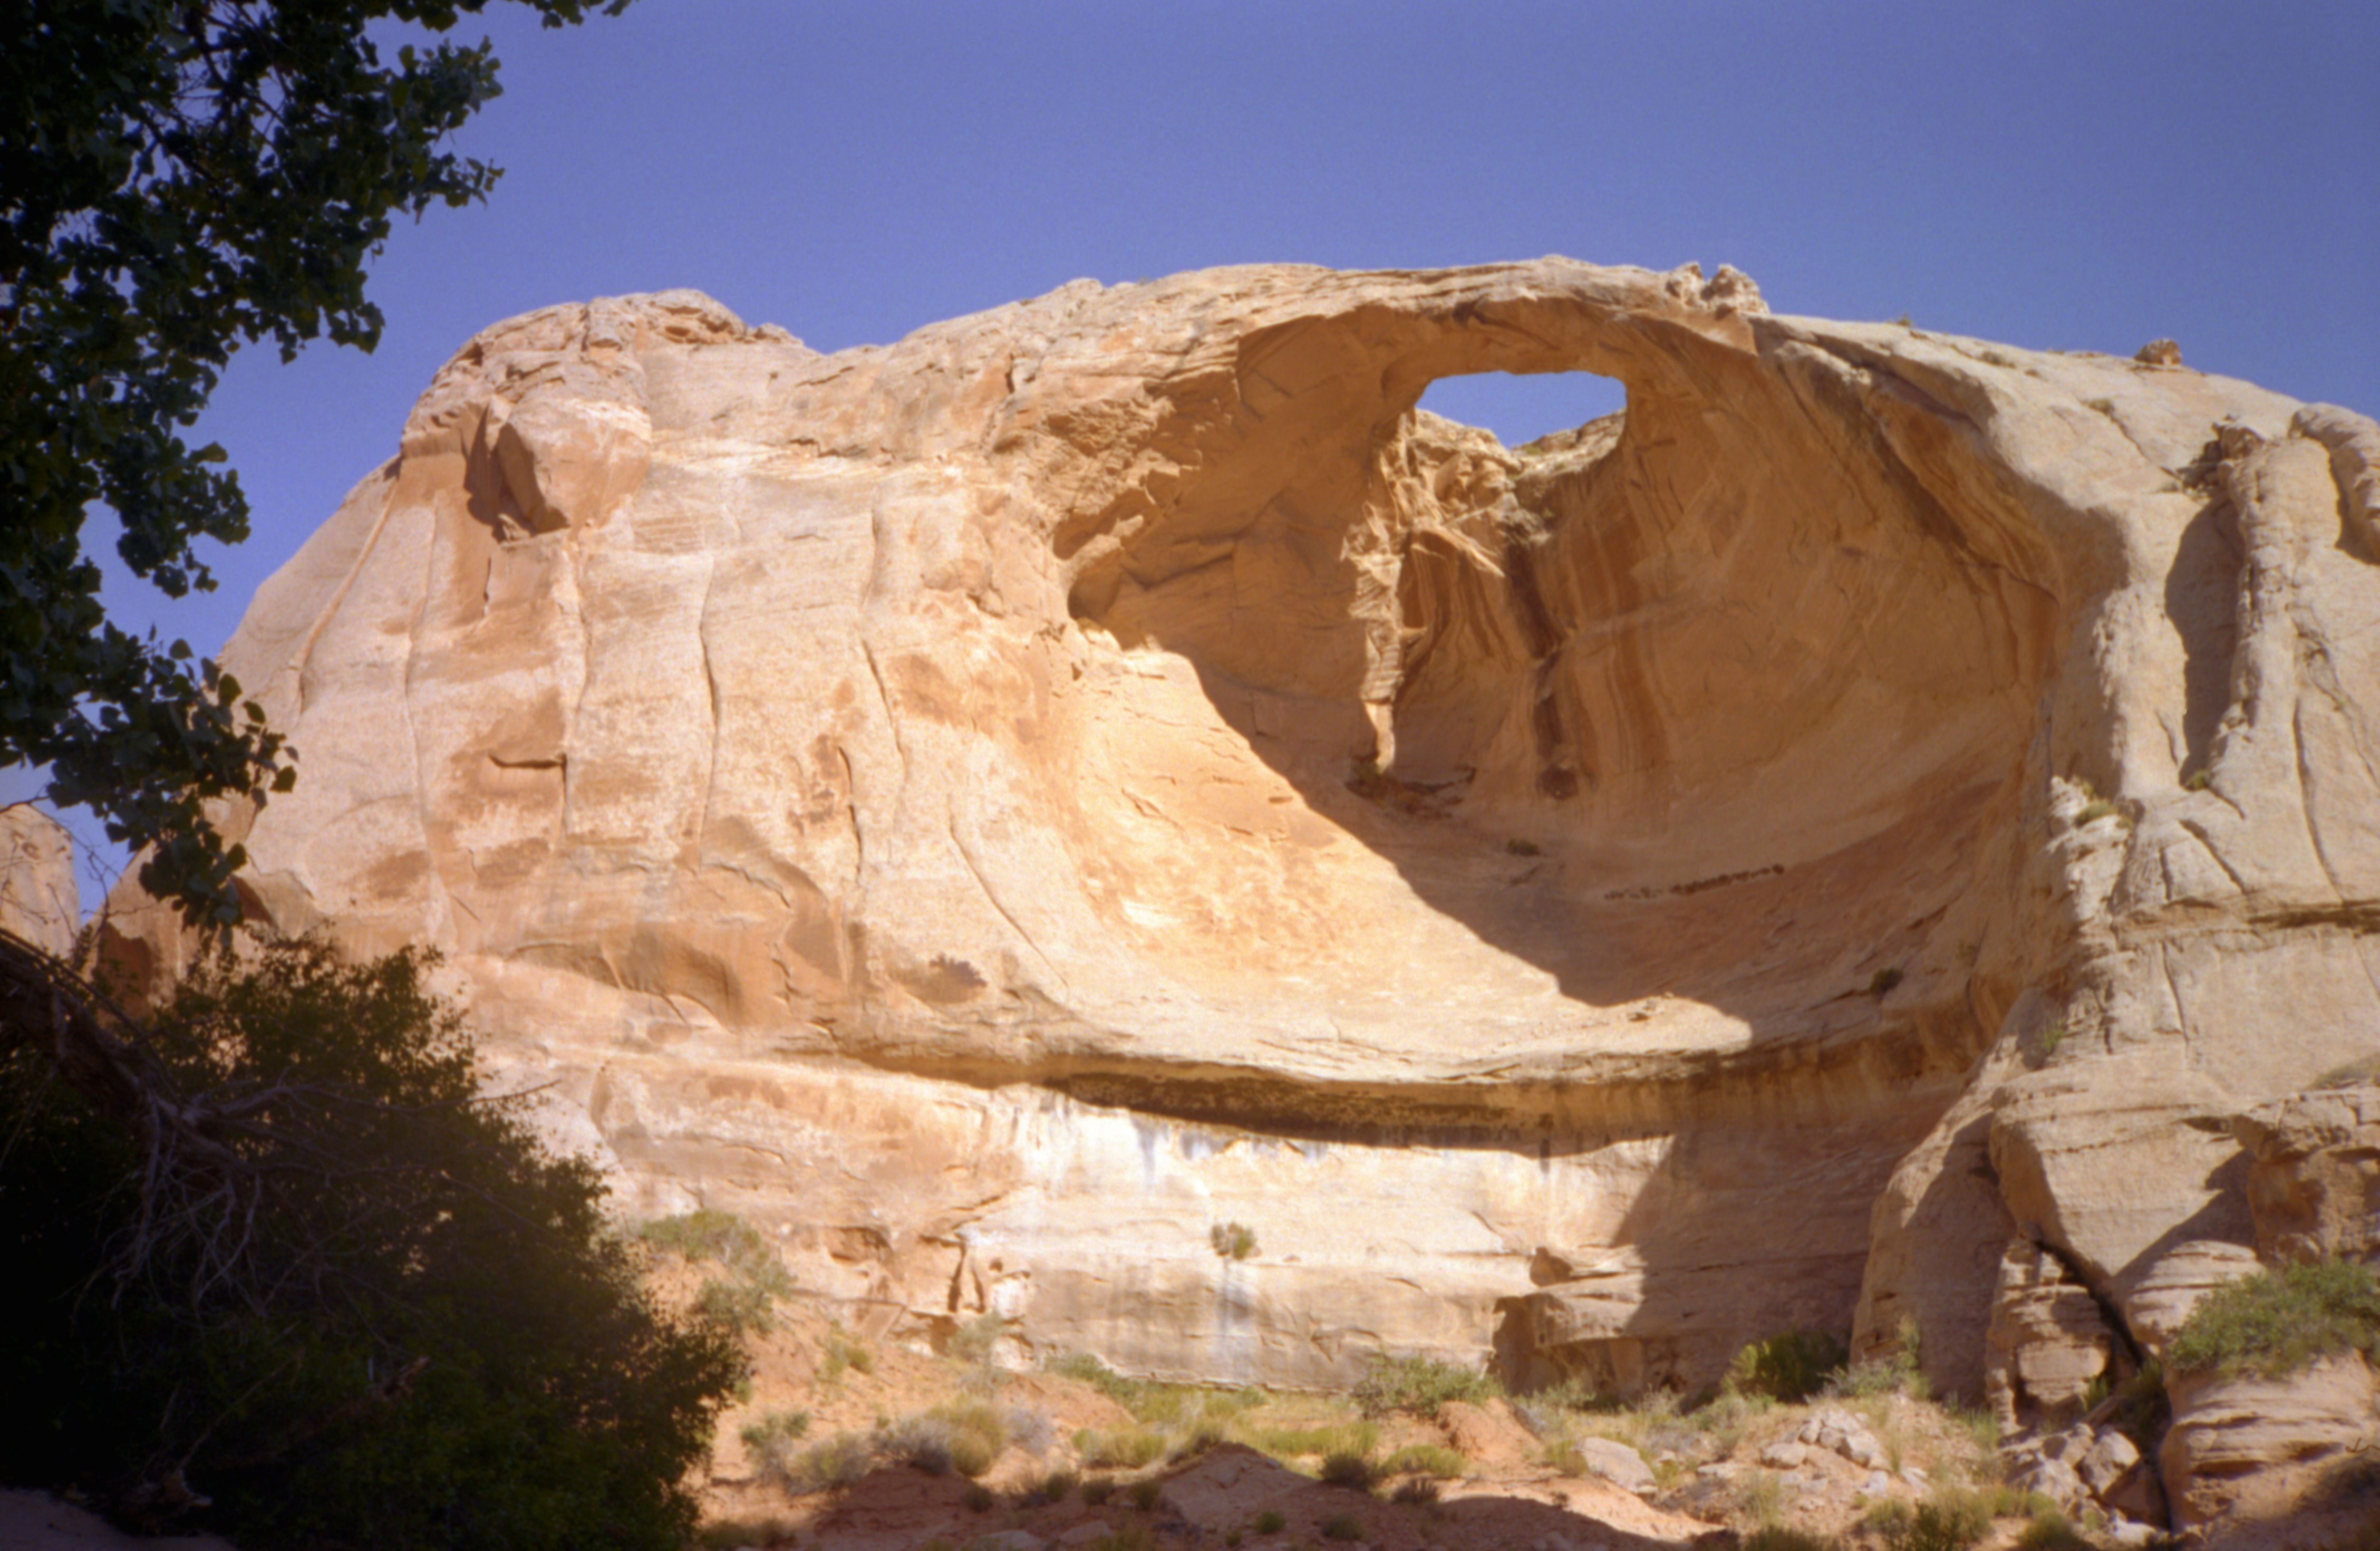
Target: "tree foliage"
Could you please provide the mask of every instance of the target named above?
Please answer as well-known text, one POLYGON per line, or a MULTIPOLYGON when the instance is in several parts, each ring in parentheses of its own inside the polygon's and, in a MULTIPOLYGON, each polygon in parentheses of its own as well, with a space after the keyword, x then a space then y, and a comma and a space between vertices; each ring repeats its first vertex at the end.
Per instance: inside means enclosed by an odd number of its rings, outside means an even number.
MULTIPOLYGON (((237 682, 177 642, 133 636, 106 618, 84 528, 94 503, 115 511, 124 565, 173 598, 214 585, 199 544, 246 537, 247 504, 220 448, 185 440, 237 347, 270 339, 286 359, 309 339, 372 348, 382 318, 364 295, 364 267, 389 234, 392 216, 482 199, 497 170, 443 148, 448 136, 499 91, 490 47, 443 42, 385 53, 370 29, 396 22, 442 35, 482 0, 0 0, 0 765, 47 763, 53 800, 90 805, 115 840, 151 848, 141 881, 204 921, 237 918, 228 881, 242 859, 207 823, 205 800, 287 789, 292 754, 237 682)), ((623 8, 627 0, 522 0, 553 26, 623 8)))
POLYGON ((483 1099, 467 1032, 422 986, 426 959, 411 951, 349 967, 318 941, 268 945, 244 971, 217 958, 140 1030, 119 1030, 158 1061, 164 1093, 205 1094, 220 1160, 181 1168, 185 1188, 155 1190, 154 1156, 138 1132, 86 1103, 29 1042, 0 1056, 0 1314, 10 1338, 0 1346, 0 1472, 30 1484, 75 1485, 134 1522, 225 1528, 253 1546, 456 1547, 678 1546, 692 1522, 681 1482, 743 1364, 727 1332, 663 1315, 638 1286, 638 1251, 605 1227, 592 1167, 541 1146, 518 1103, 483 1099))

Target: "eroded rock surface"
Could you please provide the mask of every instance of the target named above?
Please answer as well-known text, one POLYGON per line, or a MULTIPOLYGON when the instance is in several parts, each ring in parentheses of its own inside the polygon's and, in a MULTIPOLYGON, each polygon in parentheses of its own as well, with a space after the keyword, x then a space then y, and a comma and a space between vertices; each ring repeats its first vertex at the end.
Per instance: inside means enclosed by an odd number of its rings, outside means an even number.
MULTIPOLYGON (((375 948, 440 945, 510 1076, 545 1079, 643 1212, 720 1205, 772 1226, 806 1284, 915 1329, 1002 1313, 1028 1347, 1087 1349, 1138 1373, 1291 1384, 1343 1382, 1379 1347, 1636 1383, 1706 1381, 1740 1342, 1791 1324, 1848 1328, 1872 1351, 1913 1325, 1938 1386, 1980 1394, 1999 1255, 2014 1238, 2045 1246, 2127 1325, 2173 1313, 2176 1256, 2252 1243, 2228 1118, 2375 1045, 2374 436, 2371 421, 2169 364, 2016 350, 1906 328, 1770 316, 1747 280, 1548 261, 1377 275, 1279 265, 1057 293, 829 357, 687 292, 554 308, 490 328, 438 375, 385 464, 261 593, 226 658, 304 754, 297 791, 232 823, 256 919, 375 948), (1431 379, 1482 371, 1596 371, 1626 384, 1626 413, 1517 450, 1415 408, 1431 379), (1221 1225, 1254 1234, 1245 1258, 1216 1252, 1221 1225)), ((180 961, 170 919, 123 898, 109 951, 153 975, 180 961)))

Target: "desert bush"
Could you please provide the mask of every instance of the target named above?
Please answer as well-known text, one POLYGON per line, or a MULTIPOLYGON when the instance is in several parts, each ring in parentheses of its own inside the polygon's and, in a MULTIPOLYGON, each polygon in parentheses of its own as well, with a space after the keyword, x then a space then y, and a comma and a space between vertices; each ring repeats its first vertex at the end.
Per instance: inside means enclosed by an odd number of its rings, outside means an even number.
POLYGON ((1040 1492, 1045 1500, 1053 1503, 1062 1502, 1072 1496, 1079 1483, 1079 1479, 1074 1472, 1062 1469, 1051 1472, 1040 1484, 1040 1492))
POLYGON ((2063 1512, 2053 1508, 2033 1516, 2020 1533, 2015 1543, 2020 1551, 2093 1551, 2093 1543, 2067 1519, 2063 1512))
POLYGON ((1210 1243, 1217 1256, 1234 1261, 1245 1261, 1257 1252, 1257 1242, 1255 1231, 1245 1224, 1234 1222, 1214 1224, 1210 1228, 1210 1243))
POLYGON ((1158 1505, 1162 1484, 1155 1480, 1141 1480, 1133 1483, 1128 1491, 1128 1496, 1135 1508, 1144 1512, 1151 1510, 1158 1505))
POLYGON ((1008 1442, 1003 1417, 995 1407, 978 1398, 949 1402, 933 1408, 927 1413, 929 1420, 940 1423, 947 1432, 946 1447, 950 1462, 961 1474, 973 1478, 988 1470, 1008 1442))
POLYGON ((1940 1487, 1923 1502, 1912 1506, 1896 1499, 1881 1505, 1865 1520, 1876 1533, 1886 1551, 1964 1551, 1988 1534, 1994 1515, 1992 1499, 1984 1493, 1940 1487))
POLYGON ((768 1472, 789 1493, 799 1496, 842 1488, 852 1484, 866 1475, 874 1464, 874 1452, 868 1441, 852 1435, 840 1435, 771 1461, 768 1472))
POLYGON ((1365 1415, 1377 1417, 1400 1410, 1435 1418, 1441 1404, 1453 1400, 1478 1402, 1500 1394, 1500 1387, 1490 1375, 1425 1356, 1397 1358, 1377 1353, 1367 1360, 1366 1371, 1354 1390, 1354 1399, 1365 1415))
POLYGON ((909 1465, 930 1475, 941 1475, 953 1469, 953 1432, 948 1424, 936 1417, 915 1415, 893 1419, 880 1419, 870 1437, 869 1446, 880 1459, 909 1465))
POLYGON ((1105 1503, 1112 1493, 1114 1484, 1111 1477, 1094 1476, 1085 1480, 1081 1487, 1082 1500, 1088 1506, 1097 1507, 1105 1503))
POLYGON ((2380 1289, 2370 1272, 2351 1262, 2325 1261, 2256 1273, 2218 1287, 2199 1302, 2172 1341, 2168 1357, 2175 1372, 2254 1373, 2277 1379, 2318 1358, 2354 1349, 2370 1357, 2380 1351, 2380 1289))
POLYGON ((1350 1542, 1363 1539, 1365 1532, 1361 1520, 1351 1513, 1342 1513, 1330 1518, 1321 1527, 1320 1532, 1324 1538, 1334 1541, 1350 1542))
POLYGON ((1367 1491, 1377 1478, 1376 1467, 1366 1455, 1342 1449, 1326 1456, 1322 1462, 1318 1479, 1326 1484, 1367 1491))
POLYGON ((55 1080, 49 1063, 0 1031, 0 1466, 11 1481, 79 1490, 102 1507, 125 1508, 164 1484, 212 1499, 175 1529, 216 1529, 250 1547, 563 1547, 589 1542, 675 1549, 694 1530, 693 1504, 680 1484, 745 1362, 719 1329, 662 1313, 640 1288, 638 1252, 605 1220, 601 1179, 591 1163, 551 1152, 520 1103, 486 1098, 471 1035, 422 983, 433 958, 411 951, 349 964, 321 941, 264 943, 244 960, 208 959, 126 1039, 137 1040, 168 1094, 202 1095, 229 1126, 218 1194, 142 1198, 143 1142, 55 1080), (148 1250, 136 1266, 119 1257, 134 1242, 148 1250))
POLYGON ((1004 1414, 1008 1437, 1014 1445, 1028 1453, 1038 1456, 1047 1452, 1055 1440, 1055 1425, 1047 1414, 1036 1409, 1019 1406, 1008 1409, 1004 1414))
POLYGON ((740 1436, 757 1473, 775 1473, 781 1460, 789 1454, 795 1442, 807 1435, 812 1419, 807 1411, 796 1411, 770 1412, 741 1428, 740 1436))
POLYGON ((964 1364, 989 1364, 992 1360, 1000 1341, 1006 1333, 1008 1322, 997 1314, 987 1313, 956 1327, 945 1342, 946 1354, 964 1364))
POLYGON ((1091 1429, 1080 1429, 1074 1437, 1075 1447, 1086 1465, 1104 1469, 1138 1469, 1155 1460, 1165 1452, 1166 1439, 1162 1434, 1144 1427, 1108 1432, 1091 1429))
POLYGON ((1280 1533, 1285 1526, 1286 1521, 1282 1514, 1276 1510, 1268 1509, 1258 1513, 1252 1521, 1252 1526, 1259 1534, 1271 1534, 1280 1533))
POLYGON ((838 1385, 846 1371, 856 1372, 864 1375, 872 1374, 874 1365, 872 1354, 868 1348, 851 1337, 838 1323, 831 1326, 823 1341, 821 1356, 816 1374, 816 1383, 831 1387, 838 1385))
POLYGON ((1746 1345, 1734 1355, 1724 1380, 1724 1389, 1739 1394, 1762 1396, 1786 1403, 1799 1403, 1817 1392, 1849 1355, 1846 1341, 1832 1333, 1795 1328, 1746 1345))
POLYGON ((1401 1504, 1413 1505, 1433 1504, 1439 1501, 1442 1489, 1439 1480, 1429 1475, 1414 1475, 1401 1482, 1391 1494, 1390 1500, 1401 1504))
POLYGON ((763 1288, 746 1281, 713 1278, 704 1280, 691 1303, 695 1315, 714 1325, 731 1336, 769 1333, 774 1326, 771 1299, 763 1288))
POLYGON ((1824 1386, 1825 1394, 1840 1398, 1866 1398, 1900 1392, 1922 1399, 1927 1391, 1922 1369, 1922 1337, 1914 1319, 1902 1319, 1890 1346, 1876 1355, 1840 1369, 1824 1386))
POLYGON ((799 1532, 795 1521, 779 1515, 755 1518, 734 1518, 707 1520, 698 1529, 692 1544, 708 1551, 732 1551, 740 1547, 765 1546, 791 1541, 799 1532))
POLYGON ((972 1482, 962 1497, 964 1504, 970 1511, 978 1513, 988 1512, 997 1502, 996 1495, 988 1487, 978 1482, 972 1482))

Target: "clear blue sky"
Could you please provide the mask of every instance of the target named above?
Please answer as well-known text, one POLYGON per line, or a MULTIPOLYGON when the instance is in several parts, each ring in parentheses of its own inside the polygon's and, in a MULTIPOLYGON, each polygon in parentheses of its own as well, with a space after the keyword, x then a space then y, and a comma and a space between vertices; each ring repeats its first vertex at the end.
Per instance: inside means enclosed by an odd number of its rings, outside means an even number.
MULTIPOLYGON (((372 269, 388 331, 375 356, 317 347, 285 368, 266 349, 237 360, 200 433, 227 448, 255 507, 253 538, 220 561, 221 592, 171 607, 138 585, 110 592, 119 617, 215 650, 255 588, 394 446, 406 410, 440 362, 484 324, 551 302, 687 285, 830 351, 1049 289, 1078 275, 1115 282, 1258 260, 1414 268, 1562 253, 1591 262, 1742 267, 1779 311, 1913 322, 2033 347, 2131 351, 2153 336, 2177 337, 2189 364, 2380 414, 2380 5, 2369 0, 2252 6, 2185 0, 1718 4, 1071 3, 934 4, 639 0, 625 16, 548 32, 500 4, 463 31, 495 37, 506 92, 462 134, 460 147, 508 169, 489 203, 402 227, 372 269)), ((1521 439, 1610 407, 1591 378, 1440 384, 1429 405, 1521 439)), ((0 773, 0 801, 29 793, 22 771, 0 773)))

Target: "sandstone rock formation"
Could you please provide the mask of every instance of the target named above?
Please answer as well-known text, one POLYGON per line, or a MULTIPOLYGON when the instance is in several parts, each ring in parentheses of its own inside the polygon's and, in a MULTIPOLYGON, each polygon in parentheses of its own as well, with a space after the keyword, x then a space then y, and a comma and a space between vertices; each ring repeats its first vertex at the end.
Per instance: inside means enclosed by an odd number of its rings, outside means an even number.
POLYGON ((62 958, 71 953, 81 916, 70 835, 55 821, 28 803, 0 806, 0 930, 15 934, 42 951, 62 958))
MULTIPOLYGON (((260 594, 226 658, 303 752, 298 790, 232 824, 256 921, 376 948, 434 942, 510 1073, 553 1082, 560 1123, 613 1166, 638 1212, 722 1205, 771 1226, 801 1278, 876 1325, 933 1331, 994 1311, 1031 1347, 1088 1349, 1136 1373, 1293 1384, 1344 1382, 1380 1347, 1641 1383, 1707 1380, 1740 1341, 1793 1325, 1849 1328, 1874 1352, 1913 1325, 1937 1386, 1980 1395, 2003 1251, 2044 1256, 2103 1317, 2105 1362, 2151 1354, 2211 1275, 2253 1264, 2243 1154, 2228 1119, 2379 1044, 2380 427, 2175 364, 2015 349, 1905 327, 1771 316, 1745 279, 1543 262, 1434 273, 1241 268, 1051 295, 827 357, 688 292, 553 308, 491 327, 438 375, 383 465, 260 594), (1430 380, 1477 371, 1604 372, 1626 385, 1626 413, 1517 449, 1415 408, 1430 380), (1212 1248, 1221 1224, 1253 1231, 1245 1259, 1212 1248)), ((109 929, 119 963, 164 975, 186 950, 167 916, 124 894, 109 929)), ((2073 1374, 2004 1345, 1995 1362, 2071 1409, 2073 1374)))

